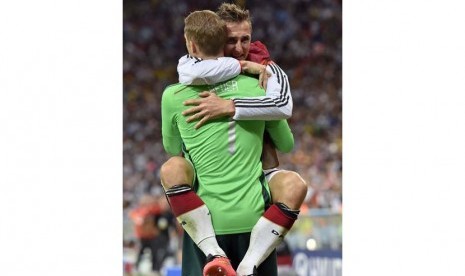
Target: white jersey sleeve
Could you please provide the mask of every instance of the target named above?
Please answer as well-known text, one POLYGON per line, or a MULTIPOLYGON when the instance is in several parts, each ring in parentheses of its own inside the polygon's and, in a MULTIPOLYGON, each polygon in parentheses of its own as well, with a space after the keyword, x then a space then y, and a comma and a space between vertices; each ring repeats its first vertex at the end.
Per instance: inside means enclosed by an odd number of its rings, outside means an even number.
POLYGON ((185 55, 179 59, 177 69, 179 76, 179 83, 186 85, 198 85, 213 84, 225 81, 237 76, 241 73, 241 66, 238 60, 228 57, 221 57, 214 59, 205 60, 187 55, 185 55))
POLYGON ((272 74, 267 83, 266 95, 259 97, 235 98, 233 99, 235 106, 235 114, 233 117, 234 120, 273 120, 286 119, 292 116, 293 103, 288 78, 284 71, 275 63, 271 63, 267 66, 267 70, 272 74))
MULTIPOLYGON (((253 97, 234 98, 235 110, 234 120, 277 120, 290 118, 292 114, 293 103, 288 78, 285 72, 276 63, 270 63, 267 67, 267 71, 272 74, 268 79, 266 92, 266 96, 253 97)), ((226 57, 222 57, 210 60, 203 60, 189 55, 185 55, 179 59, 177 70, 179 75, 179 83, 187 85, 198 85, 213 84, 228 80, 236 76, 241 73, 241 66, 237 59, 226 57)))

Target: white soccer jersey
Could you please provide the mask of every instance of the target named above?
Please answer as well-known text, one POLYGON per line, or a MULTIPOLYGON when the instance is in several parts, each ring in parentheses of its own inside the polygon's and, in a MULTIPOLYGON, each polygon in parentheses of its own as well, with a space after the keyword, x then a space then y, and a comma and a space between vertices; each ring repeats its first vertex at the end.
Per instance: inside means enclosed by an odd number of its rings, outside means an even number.
MULTIPOLYGON (((268 79, 266 92, 265 96, 256 97, 234 98, 235 110, 234 120, 276 120, 289 118, 292 114, 293 103, 288 78, 284 71, 275 63, 271 63, 266 68, 271 75, 268 79)), ((241 71, 240 63, 236 59, 228 57, 223 57, 210 60, 203 60, 189 55, 185 55, 179 59, 177 70, 179 75, 179 82, 188 85, 198 85, 213 84, 221 82, 237 76, 241 71)))
POLYGON ((220 57, 216 59, 204 60, 189 55, 185 55, 179 59, 177 70, 179 75, 179 83, 187 85, 203 85, 207 84, 210 85, 228 80, 240 74, 241 68, 239 61, 233 58, 220 57))

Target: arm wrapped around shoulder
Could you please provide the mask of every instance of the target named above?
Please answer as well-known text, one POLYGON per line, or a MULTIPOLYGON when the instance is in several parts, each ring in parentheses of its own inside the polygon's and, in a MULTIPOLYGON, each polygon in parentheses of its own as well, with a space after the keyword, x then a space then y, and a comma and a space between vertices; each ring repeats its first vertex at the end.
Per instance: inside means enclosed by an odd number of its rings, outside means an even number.
POLYGON ((276 149, 281 152, 286 153, 291 152, 294 146, 294 138, 290 128, 286 120, 277 120, 273 121, 265 121, 265 131, 269 133, 271 139, 276 149))

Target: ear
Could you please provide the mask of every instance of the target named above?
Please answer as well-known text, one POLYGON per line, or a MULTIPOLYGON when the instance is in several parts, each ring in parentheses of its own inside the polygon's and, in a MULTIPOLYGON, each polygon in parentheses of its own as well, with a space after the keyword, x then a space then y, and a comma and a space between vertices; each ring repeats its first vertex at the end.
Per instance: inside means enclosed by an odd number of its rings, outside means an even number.
POLYGON ((196 45, 192 40, 189 40, 188 42, 190 47, 193 54, 197 54, 199 53, 196 45))
POLYGON ((190 54, 195 54, 197 50, 195 44, 192 40, 188 39, 186 35, 184 34, 185 41, 187 49, 190 54))

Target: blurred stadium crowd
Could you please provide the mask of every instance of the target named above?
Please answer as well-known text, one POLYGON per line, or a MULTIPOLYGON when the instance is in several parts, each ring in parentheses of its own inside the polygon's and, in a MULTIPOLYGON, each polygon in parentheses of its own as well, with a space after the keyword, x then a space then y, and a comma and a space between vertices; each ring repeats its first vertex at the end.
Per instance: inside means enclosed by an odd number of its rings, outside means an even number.
MULTIPOLYGON (((294 103, 293 115, 289 122, 295 137, 295 147, 292 153, 280 156, 280 167, 298 172, 312 188, 303 208, 321 208, 330 209, 336 212, 342 212, 342 10, 342 0, 270 0, 266 1, 231 1, 250 10, 253 24, 252 40, 260 40, 267 45, 273 60, 289 75, 294 103)), ((143 195, 149 193, 156 195, 162 194, 158 176, 159 168, 167 158, 162 146, 161 131, 161 93, 167 85, 177 82, 176 64, 179 58, 186 53, 183 35, 184 19, 191 11, 202 9, 215 10, 223 1, 198 1, 126 0, 123 4, 123 39, 124 47, 123 66, 124 96, 123 105, 123 189, 124 211, 134 208, 143 195)))

